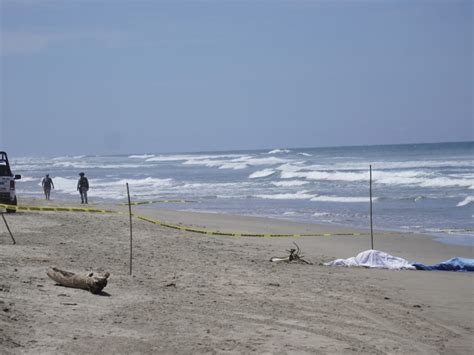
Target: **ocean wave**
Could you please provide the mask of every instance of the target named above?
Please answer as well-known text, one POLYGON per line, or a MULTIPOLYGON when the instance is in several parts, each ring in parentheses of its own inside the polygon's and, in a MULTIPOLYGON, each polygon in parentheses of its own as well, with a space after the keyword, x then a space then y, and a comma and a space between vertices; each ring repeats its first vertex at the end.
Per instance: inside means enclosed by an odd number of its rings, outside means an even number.
POLYGON ((203 157, 188 159, 181 164, 186 165, 192 165, 210 167, 216 167, 220 169, 231 169, 235 170, 244 169, 251 166, 274 165, 284 163, 288 161, 288 160, 283 159, 275 157, 266 157, 264 158, 252 156, 243 156, 241 155, 236 158, 223 160, 224 159, 212 159, 203 157))
MULTIPOLYGON (((331 202, 350 203, 366 203, 370 201, 371 200, 367 197, 352 197, 332 196, 316 196, 312 198, 311 197, 311 201, 326 202, 331 202)), ((373 202, 377 200, 377 198, 373 198, 373 202)))
POLYGON ((128 158, 135 159, 147 159, 151 158, 155 156, 154 154, 142 154, 140 155, 132 155, 128 156, 128 158))
POLYGON ((473 236, 474 229, 454 228, 426 228, 425 231, 431 233, 441 233, 458 235, 462 235, 473 236))
POLYGON ((275 181, 270 183, 274 185, 274 186, 281 187, 282 187, 303 186, 309 183, 308 181, 294 180, 290 180, 288 181, 275 181))
POLYGON ((280 171, 289 172, 298 172, 302 170, 307 169, 304 165, 305 162, 303 161, 294 161, 290 163, 286 163, 279 166, 276 169, 280 171))
MULTIPOLYGON (((378 171, 373 171, 373 181, 376 183, 391 185, 415 185, 421 187, 466 187, 471 188, 474 184, 474 180, 452 177, 440 176, 432 172, 411 170, 409 171, 394 172, 378 171)), ((298 171, 291 171, 285 170, 281 172, 281 178, 286 179, 303 178, 307 180, 338 181, 356 182, 369 180, 369 171, 362 172, 346 171, 301 171, 301 169, 298 171)))
POLYGON ((308 191, 299 191, 295 193, 273 194, 262 194, 254 195, 254 197, 265 199, 280 200, 309 200, 315 197, 316 195, 308 193, 308 191))
POLYGON ((396 195, 392 196, 387 196, 379 197, 378 200, 381 201, 409 201, 416 202, 421 201, 427 199, 438 198, 440 198, 433 195, 427 195, 429 196, 421 195, 396 195))
POLYGON ((62 168, 87 169, 134 169, 139 168, 154 167, 150 164, 131 164, 127 163, 109 164, 111 163, 94 164, 87 162, 77 162, 66 161, 62 162, 55 162, 49 167, 56 168, 62 168))
MULTIPOLYGON (((349 170, 368 170, 370 164, 375 170, 390 170, 413 169, 425 169, 444 168, 468 168, 472 167, 472 161, 460 159, 457 160, 423 160, 419 161, 415 160, 411 161, 375 161, 351 162, 349 161, 340 163, 329 164, 324 168, 338 170, 342 169, 349 170)), ((334 161, 336 158, 332 158, 334 161)), ((346 158, 345 160, 350 160, 346 158)))
POLYGON ((252 166, 267 165, 272 165, 281 164, 289 162, 289 160, 276 157, 263 157, 265 158, 258 157, 254 157, 250 156, 252 157, 241 157, 237 159, 233 160, 233 162, 239 162, 247 164, 252 166))
POLYGON ((21 176, 23 177, 21 179, 17 181, 17 183, 28 182, 40 181, 43 179, 41 178, 37 178, 25 176, 21 176))
POLYGON ((244 162, 232 160, 223 160, 201 159, 191 159, 181 163, 184 165, 192 165, 210 167, 216 167, 219 169, 227 169, 238 170, 247 168, 249 166, 244 162))
POLYGON ((464 200, 460 202, 455 206, 460 207, 464 206, 469 205, 469 204, 474 202, 474 196, 467 196, 464 200))
POLYGON ((284 149, 275 149, 270 151, 266 154, 271 154, 286 153, 290 153, 291 151, 292 150, 284 149))
POLYGON ((273 175, 277 171, 270 169, 265 169, 263 170, 257 171, 249 175, 249 178, 252 179, 266 177, 273 175))
POLYGON ((296 154, 304 156, 308 157, 313 156, 311 154, 303 152, 300 152, 296 154))
MULTIPOLYGON (((157 194, 164 188, 170 187, 174 185, 173 179, 161 179, 148 177, 141 179, 118 179, 114 180, 102 179, 89 179, 90 185, 89 195, 93 197, 116 199, 124 198, 126 195, 126 183, 129 182, 130 190, 132 195, 152 194, 157 194)), ((77 189, 77 183, 78 179, 72 178, 57 177, 54 179, 55 189, 58 192, 73 195, 78 194, 77 189)))
POLYGON ((176 155, 160 155, 145 159, 147 160, 145 161, 154 162, 180 161, 190 161, 197 160, 195 161, 215 159, 230 158, 234 158, 241 157, 243 154, 226 154, 204 155, 180 154, 176 155))
POLYGON ((82 159, 86 157, 86 155, 77 155, 75 156, 61 156, 52 158, 52 160, 61 160, 78 159, 82 159))
POLYGON ((243 163, 224 163, 218 167, 220 168, 218 169, 229 169, 238 170, 245 169, 249 167, 247 164, 243 163))
POLYGON ((286 179, 303 178, 309 180, 323 180, 346 181, 361 181, 368 180, 368 173, 350 172, 339 172, 317 171, 300 171, 301 169, 295 171, 283 170, 280 175, 282 179, 286 179))
POLYGON ((206 197, 210 196, 222 198, 241 198, 249 194, 254 185, 249 182, 237 182, 233 183, 227 182, 228 183, 221 182, 199 183, 194 183, 190 182, 188 183, 175 185, 167 189, 166 192, 176 195, 184 195, 188 198, 202 197, 206 197))

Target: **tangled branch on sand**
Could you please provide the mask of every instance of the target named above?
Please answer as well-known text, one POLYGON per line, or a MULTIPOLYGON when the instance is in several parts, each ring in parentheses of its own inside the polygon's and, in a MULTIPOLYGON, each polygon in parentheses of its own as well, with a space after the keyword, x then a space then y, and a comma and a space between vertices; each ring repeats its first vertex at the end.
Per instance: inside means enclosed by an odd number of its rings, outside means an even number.
POLYGON ((294 242, 293 243, 296 247, 296 249, 293 248, 289 250, 286 251, 289 252, 289 255, 285 257, 273 257, 269 260, 272 262, 277 262, 284 261, 289 263, 292 262, 307 264, 311 265, 313 263, 306 261, 300 253, 301 251, 298 245, 294 242))
POLYGON ((51 267, 47 272, 48 276, 59 284, 63 286, 82 289, 87 290, 94 294, 99 294, 107 284, 107 278, 111 275, 107 272, 103 274, 97 273, 98 274, 90 273, 82 275, 59 269, 55 267, 51 267))

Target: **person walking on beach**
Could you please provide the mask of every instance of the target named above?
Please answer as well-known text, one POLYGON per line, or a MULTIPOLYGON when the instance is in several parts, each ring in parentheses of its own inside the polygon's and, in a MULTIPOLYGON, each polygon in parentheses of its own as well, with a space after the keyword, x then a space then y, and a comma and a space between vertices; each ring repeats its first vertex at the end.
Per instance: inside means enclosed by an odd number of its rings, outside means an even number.
POLYGON ((54 184, 53 181, 49 176, 49 174, 45 174, 47 175, 43 178, 42 183, 43 188, 46 200, 50 200, 50 196, 51 188, 55 189, 54 188, 54 184))
POLYGON ((81 198, 81 203, 84 204, 84 203, 87 204, 88 203, 87 196, 87 192, 89 189, 89 183, 87 178, 83 172, 82 172, 78 175, 80 175, 77 186, 77 190, 79 191, 81 198))

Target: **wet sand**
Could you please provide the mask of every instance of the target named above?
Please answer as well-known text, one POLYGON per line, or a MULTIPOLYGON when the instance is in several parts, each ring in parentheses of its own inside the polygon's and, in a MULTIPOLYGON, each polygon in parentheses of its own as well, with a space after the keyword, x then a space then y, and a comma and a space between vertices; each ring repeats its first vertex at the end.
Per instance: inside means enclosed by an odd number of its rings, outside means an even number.
MULTIPOLYGON (((134 219, 133 276, 129 276, 129 227, 127 215, 56 212, 23 212, 5 215, 17 242, 14 246, 1 220, 0 229, 0 352, 15 354, 20 353, 111 353, 323 353, 451 353, 468 354, 474 352, 474 279, 471 273, 375 270, 362 268, 334 268, 320 265, 329 260, 349 257, 370 248, 369 236, 318 236, 294 238, 272 238, 212 236, 171 229, 134 219), (72 272, 107 271, 111 273, 104 295, 98 296, 82 290, 57 286, 45 275, 50 264, 72 272), (312 265, 269 263, 271 256, 284 256, 295 240, 312 265)), ((222 231, 257 233, 350 233, 350 229, 331 226, 307 225, 278 220, 226 215, 178 212, 134 206, 134 213, 177 224, 222 231)), ((376 231, 375 248, 409 260, 431 264, 457 256, 474 257, 473 248, 441 244, 426 236, 376 231)), ((43 201, 31 200, 23 203, 44 205, 43 201)))

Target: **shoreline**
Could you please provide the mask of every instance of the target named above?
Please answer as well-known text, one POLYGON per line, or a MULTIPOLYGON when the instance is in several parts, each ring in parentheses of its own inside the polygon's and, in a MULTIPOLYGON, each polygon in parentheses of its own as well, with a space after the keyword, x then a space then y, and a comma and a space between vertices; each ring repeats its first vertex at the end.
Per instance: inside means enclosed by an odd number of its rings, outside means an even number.
MULTIPOLYGON (((0 227, 0 301, 3 310, 0 314, 0 343, 7 354, 26 353, 95 353, 99 348, 110 353, 292 353, 446 353, 469 354, 473 352, 474 308, 473 273, 453 272, 402 271, 329 267, 321 264, 334 259, 349 257, 369 248, 370 240, 365 236, 330 236, 265 238, 213 236, 176 230, 133 219, 133 276, 129 275, 129 233, 128 214, 75 213, 71 212, 20 212, 5 216, 18 244, 12 245, 5 228, 0 227), (97 296, 86 291, 56 286, 45 274, 50 265, 74 272, 110 272, 111 276, 105 291, 107 296, 97 296), (269 263, 270 257, 284 255, 297 242, 304 256, 312 265, 269 263)), ((440 262, 454 256, 474 257, 473 249, 444 245, 423 236, 390 233, 376 238, 375 248, 406 259, 429 264, 440 262)), ((310 226, 269 219, 212 214, 201 214, 142 208, 136 210, 155 218, 198 226, 236 228, 257 231, 265 228, 270 231, 305 230, 310 226)), ((92 204, 94 208, 106 208, 111 206, 92 204)))
MULTIPOLYGON (((195 214, 204 216, 211 215, 209 216, 219 215, 240 218, 238 217, 275 221, 280 221, 279 225, 307 226, 306 231, 311 230, 311 227, 321 230, 352 233, 370 233, 370 228, 364 228, 359 226, 347 225, 332 223, 299 221, 287 218, 280 218, 276 216, 262 216, 234 214, 225 212, 185 210, 175 209, 170 209, 159 207, 155 204, 148 205, 132 206, 132 209, 137 209, 143 211, 161 211, 159 213, 165 216, 173 216, 176 212, 183 216, 195 214)), ((440 244, 470 248, 474 248, 474 239, 472 235, 444 233, 430 233, 401 229, 403 228, 374 228, 374 237, 381 234, 390 234, 417 235, 429 238, 433 241, 440 244)), ((91 206, 90 208, 97 206, 108 209, 125 208, 122 202, 113 203, 110 201, 93 202, 87 205, 83 205, 72 200, 59 200, 45 201, 44 198, 32 197, 22 198, 20 204, 36 206, 43 205, 48 206, 56 204, 59 206, 78 207, 91 206)), ((165 222, 177 222, 176 218, 172 217, 170 221, 165 220, 165 222)), ((269 232, 261 229, 258 233, 269 232)), ((246 231, 251 233, 257 231, 246 231)), ((230 233, 235 231, 226 231, 230 233)))

